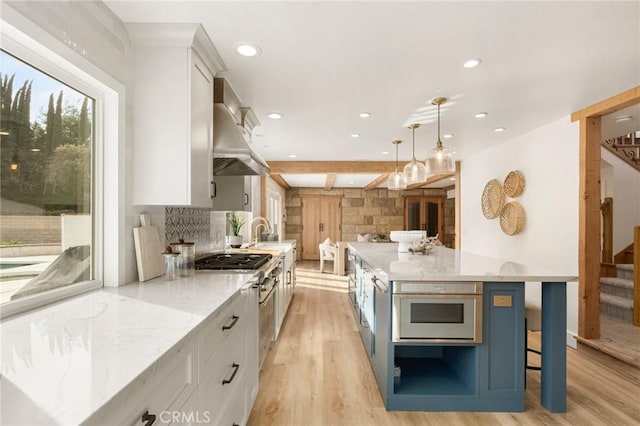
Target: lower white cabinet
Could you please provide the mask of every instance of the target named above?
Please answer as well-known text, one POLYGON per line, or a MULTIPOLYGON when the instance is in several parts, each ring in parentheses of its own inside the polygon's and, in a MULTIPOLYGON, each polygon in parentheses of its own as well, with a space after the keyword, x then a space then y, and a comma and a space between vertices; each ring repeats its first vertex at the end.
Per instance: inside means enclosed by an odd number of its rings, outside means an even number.
POLYGON ((198 366, 198 343, 196 338, 190 338, 175 347, 106 404, 92 415, 84 424, 95 425, 115 424, 130 425, 167 425, 175 423, 176 415, 182 412, 183 407, 188 407, 195 402, 190 398, 197 392, 198 366))
POLYGON ((194 333, 165 354, 151 367, 97 411, 83 424, 94 425, 192 425, 207 424, 231 426, 242 426, 246 424, 258 391, 258 289, 246 286, 227 304, 198 326, 194 333))
POLYGON ((257 289, 247 287, 241 291, 237 298, 203 329, 199 336, 199 360, 198 411, 210 413, 212 423, 216 425, 243 425, 247 422, 258 388, 258 348, 257 289))

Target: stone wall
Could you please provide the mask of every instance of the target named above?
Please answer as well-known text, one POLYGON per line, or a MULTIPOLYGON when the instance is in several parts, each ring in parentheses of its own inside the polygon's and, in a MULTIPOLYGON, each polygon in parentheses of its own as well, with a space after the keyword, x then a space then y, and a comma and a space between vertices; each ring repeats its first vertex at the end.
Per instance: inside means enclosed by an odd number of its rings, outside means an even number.
MULTIPOLYGON (((301 230, 302 216, 301 200, 302 196, 322 195, 342 197, 342 241, 357 241, 357 234, 375 233, 388 235, 393 230, 402 230, 404 223, 404 201, 403 197, 427 195, 432 196, 446 196, 446 191, 439 189, 423 189, 400 191, 390 191, 386 189, 377 189, 371 190, 344 188, 325 190, 321 188, 292 188, 286 192, 286 239, 294 239, 301 242, 301 230)), ((454 198, 445 202, 445 230, 448 223, 452 224, 455 218, 453 209, 446 209, 447 204, 454 205, 454 198)), ((449 238, 453 242, 453 235, 449 238)), ((455 232, 452 227, 451 233, 455 232)))

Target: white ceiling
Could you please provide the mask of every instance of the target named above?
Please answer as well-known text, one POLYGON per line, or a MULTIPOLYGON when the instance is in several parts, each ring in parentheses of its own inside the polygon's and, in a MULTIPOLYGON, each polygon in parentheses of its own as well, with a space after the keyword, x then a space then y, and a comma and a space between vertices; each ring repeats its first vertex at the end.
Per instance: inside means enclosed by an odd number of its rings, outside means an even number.
MULTIPOLYGON (((124 22, 201 22, 227 65, 225 75, 245 105, 252 107, 263 124, 255 130, 254 149, 267 160, 308 160, 394 160, 393 139, 402 138, 406 143, 400 146, 400 161, 405 162, 411 158, 411 132, 405 125, 415 120, 428 123, 416 130, 416 156, 423 159, 438 138, 431 99, 441 95, 452 99, 442 107, 442 134, 453 133, 453 138, 443 140, 461 159, 478 150, 503 142, 640 84, 640 2, 479 2, 227 2, 105 1, 124 22), (241 41, 259 44, 262 54, 253 58, 239 56, 233 47, 241 41), (481 66, 466 70, 461 64, 470 58, 482 58, 481 66), (281 120, 271 120, 265 116, 273 110, 285 115, 281 120), (490 113, 485 119, 475 119, 472 114, 482 111, 490 113), (369 119, 358 118, 362 111, 373 113, 369 119), (494 133, 495 127, 506 127, 506 132, 494 133), (424 111, 427 115, 413 118, 411 114, 424 111), (354 133, 362 135, 356 139, 349 136, 354 133)), ((623 126, 640 129, 640 115, 636 110, 633 121, 623 126)), ((358 177, 339 175, 341 187, 358 177)))

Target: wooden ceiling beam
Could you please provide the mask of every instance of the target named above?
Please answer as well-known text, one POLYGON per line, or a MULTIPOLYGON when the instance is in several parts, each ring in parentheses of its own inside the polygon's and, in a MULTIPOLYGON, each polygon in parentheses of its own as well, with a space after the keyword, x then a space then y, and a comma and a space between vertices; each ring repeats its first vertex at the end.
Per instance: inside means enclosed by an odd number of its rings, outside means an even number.
POLYGON ((369 183, 364 187, 364 190, 371 190, 377 188, 380 184, 388 179, 389 173, 384 173, 386 174, 382 174, 369 183))
POLYGON ((272 174, 324 174, 328 173, 343 174, 375 174, 390 173, 395 170, 395 162, 387 161, 269 161, 268 163, 272 174))
POLYGON ((329 173, 326 175, 325 186, 324 190, 330 190, 332 189, 335 182, 336 176, 336 174, 334 173, 329 173))
POLYGON ((571 120, 573 122, 580 120, 587 117, 600 117, 620 110, 626 108, 635 104, 640 103, 640 86, 628 90, 592 105, 576 112, 572 113, 571 120))
POLYGON ((424 182, 420 182, 408 185, 406 189, 415 189, 420 188, 426 185, 434 183, 440 181, 444 179, 450 178, 455 176, 455 173, 443 173, 445 174, 440 174, 432 176, 428 178, 424 182))
POLYGON ((273 172, 270 176, 277 184, 283 188, 283 189, 288 190, 290 189, 290 187, 286 181, 278 174, 273 174, 273 172))

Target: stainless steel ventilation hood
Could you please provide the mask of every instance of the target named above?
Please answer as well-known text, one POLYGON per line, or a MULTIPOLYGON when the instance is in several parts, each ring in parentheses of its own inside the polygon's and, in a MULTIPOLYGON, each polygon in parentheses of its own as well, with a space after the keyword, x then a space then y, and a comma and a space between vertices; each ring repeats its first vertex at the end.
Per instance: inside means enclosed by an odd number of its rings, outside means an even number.
POLYGON ((240 107, 240 103, 227 82, 221 78, 216 78, 214 82, 214 124, 213 147, 213 175, 221 176, 269 175, 270 170, 263 158, 252 150, 249 144, 251 140, 251 131, 255 125, 260 125, 249 108, 240 107))

